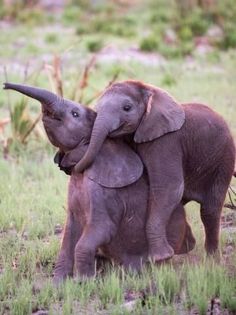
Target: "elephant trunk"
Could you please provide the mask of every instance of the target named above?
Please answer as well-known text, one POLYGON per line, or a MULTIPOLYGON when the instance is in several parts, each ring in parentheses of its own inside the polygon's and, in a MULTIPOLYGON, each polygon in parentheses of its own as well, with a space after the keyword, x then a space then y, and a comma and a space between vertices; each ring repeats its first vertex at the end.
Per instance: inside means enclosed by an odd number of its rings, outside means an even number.
POLYGON ((9 83, 4 83, 4 89, 9 89, 17 91, 21 93, 39 101, 44 106, 49 110, 51 109, 54 113, 55 109, 55 105, 60 103, 62 99, 55 94, 51 92, 44 89, 34 87, 25 85, 9 83))
POLYGON ((93 129, 91 136, 89 145, 87 150, 82 159, 77 163, 75 167, 75 171, 79 173, 83 171, 91 165, 95 159, 106 138, 110 131, 109 125, 108 127, 106 123, 107 120, 103 119, 103 117, 97 117, 94 124, 93 129))

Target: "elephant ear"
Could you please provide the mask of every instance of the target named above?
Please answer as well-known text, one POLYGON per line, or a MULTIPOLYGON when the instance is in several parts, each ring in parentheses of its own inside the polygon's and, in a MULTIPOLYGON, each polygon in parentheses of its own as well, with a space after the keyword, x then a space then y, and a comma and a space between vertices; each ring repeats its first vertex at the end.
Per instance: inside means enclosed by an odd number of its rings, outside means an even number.
POLYGON ((131 184, 135 182, 142 176, 143 170, 143 164, 141 160, 137 154, 125 143, 119 139, 107 139, 104 143, 100 151, 91 167, 86 171, 89 178, 95 182, 105 187, 112 188, 117 188, 124 187, 131 184))
MULTIPOLYGON (((131 184, 135 182, 142 176, 143 170, 143 164, 141 160, 137 154, 125 143, 120 139, 107 139, 102 146, 92 165, 84 172, 90 179, 104 187, 111 188, 119 188, 124 187, 131 184)), ((72 169, 80 160, 86 151, 87 146, 82 146, 80 145, 71 151, 66 153, 65 154, 60 162, 60 168, 67 171, 72 169)))
POLYGON ((65 155, 67 154, 60 150, 58 150, 55 155, 54 158, 54 163, 58 165, 59 169, 65 173, 65 174, 70 175, 71 175, 72 170, 72 166, 63 166, 63 160, 66 160, 67 156, 65 155))
POLYGON ((87 149, 87 146, 81 145, 79 145, 72 150, 63 154, 63 156, 61 156, 60 161, 58 164, 57 161, 59 159, 60 155, 60 151, 58 152, 54 158, 55 164, 56 162, 59 166, 61 170, 65 171, 66 170, 71 172, 69 173, 72 173, 73 167, 78 163, 85 153, 87 149))
POLYGON ((154 89, 147 91, 149 94, 146 110, 140 123, 135 133, 134 138, 135 143, 149 142, 166 134, 180 129, 184 123, 185 119, 185 114, 183 109, 168 93, 163 90, 159 89, 154 89))

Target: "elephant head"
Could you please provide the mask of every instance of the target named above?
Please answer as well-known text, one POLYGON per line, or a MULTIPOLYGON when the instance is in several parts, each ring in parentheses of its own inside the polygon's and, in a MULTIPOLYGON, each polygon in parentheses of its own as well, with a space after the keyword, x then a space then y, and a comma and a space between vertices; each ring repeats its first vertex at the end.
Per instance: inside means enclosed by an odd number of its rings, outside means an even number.
MULTIPOLYGON (((53 93, 43 89, 19 84, 5 83, 4 89, 11 89, 17 91, 41 102, 42 106, 42 118, 46 133, 51 143, 60 149, 55 158, 55 162, 64 170, 68 170, 69 174, 71 169, 83 156, 87 148, 96 116, 96 113, 91 109, 75 102, 59 97, 53 93)), ((105 144, 102 153, 110 157, 109 161, 105 166, 101 155, 97 158, 96 162, 88 171, 88 177, 98 183, 106 187, 123 187, 132 183, 141 177, 143 170, 143 164, 138 156, 128 145, 117 139, 113 144, 118 140, 121 154, 116 155, 115 150, 107 149, 105 144), (129 164, 132 160, 132 165, 129 164)))
POLYGON ((44 89, 19 84, 5 83, 4 85, 4 89, 9 89, 17 91, 41 102, 42 106, 42 118, 46 133, 51 143, 64 152, 70 151, 74 148, 81 142, 88 144, 96 113, 90 109, 83 106, 82 105, 60 97, 53 93, 44 89))
POLYGON ((93 162, 104 141, 107 136, 114 137, 119 137, 130 134, 133 135, 134 142, 141 143, 151 141, 171 132, 175 131, 181 128, 184 123, 185 119, 184 109, 166 92, 156 87, 144 84, 138 81, 125 81, 123 82, 114 84, 106 90, 100 98, 97 105, 97 116, 94 125, 88 149, 85 155, 76 166, 76 171, 81 172, 93 162))

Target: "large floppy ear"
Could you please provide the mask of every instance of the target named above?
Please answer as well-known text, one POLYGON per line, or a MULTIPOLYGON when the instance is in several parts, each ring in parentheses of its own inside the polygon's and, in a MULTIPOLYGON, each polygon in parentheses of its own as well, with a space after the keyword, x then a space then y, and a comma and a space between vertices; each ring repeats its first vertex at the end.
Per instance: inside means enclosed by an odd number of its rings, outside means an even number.
POLYGON ((147 94, 146 101, 146 110, 138 127, 135 133, 134 140, 137 143, 139 143, 151 141, 167 133, 175 131, 181 128, 184 123, 185 119, 185 114, 182 106, 177 103, 168 93, 163 90, 155 88, 148 88, 147 86, 146 93, 147 94))
POLYGON ((105 187, 112 188, 117 188, 124 187, 131 184, 135 182, 142 176, 143 170, 143 164, 141 160, 137 154, 125 143, 120 139, 106 139, 100 151, 92 165, 86 171, 89 178, 99 184, 105 187))

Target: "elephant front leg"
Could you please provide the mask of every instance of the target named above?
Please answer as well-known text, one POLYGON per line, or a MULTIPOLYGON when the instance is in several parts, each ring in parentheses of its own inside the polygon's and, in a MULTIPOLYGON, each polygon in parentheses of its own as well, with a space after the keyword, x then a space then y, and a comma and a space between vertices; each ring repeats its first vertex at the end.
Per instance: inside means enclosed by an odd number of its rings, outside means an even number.
POLYGON ((146 228, 146 230, 149 248, 149 257, 152 262, 157 262, 165 260, 171 258, 174 254, 174 250, 169 244, 167 240, 167 226, 170 218, 174 210, 181 200, 183 195, 184 188, 184 184, 182 176, 177 176, 173 177, 173 173, 168 175, 168 169, 165 174, 157 172, 155 178, 149 177, 150 181, 150 188, 149 211, 146 228))
POLYGON ((91 277, 95 275, 95 256, 97 248, 102 245, 106 244, 110 241, 112 236, 114 235, 115 231, 114 227, 112 227, 113 224, 107 224, 107 218, 104 221, 105 224, 97 225, 90 225, 89 227, 85 227, 84 231, 75 248, 75 266, 76 272, 78 277, 83 279, 86 278, 91 277))
POLYGON ((78 221, 70 211, 68 213, 61 246, 60 250, 54 270, 53 282, 57 285, 59 283, 69 276, 73 276, 74 256, 74 250, 77 242, 81 234, 81 227, 78 221))

